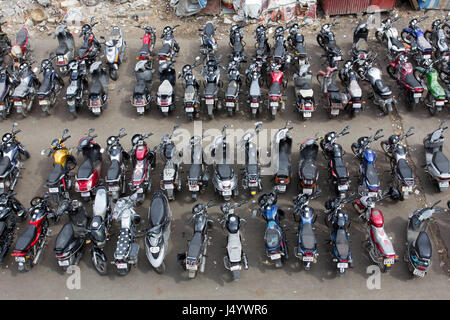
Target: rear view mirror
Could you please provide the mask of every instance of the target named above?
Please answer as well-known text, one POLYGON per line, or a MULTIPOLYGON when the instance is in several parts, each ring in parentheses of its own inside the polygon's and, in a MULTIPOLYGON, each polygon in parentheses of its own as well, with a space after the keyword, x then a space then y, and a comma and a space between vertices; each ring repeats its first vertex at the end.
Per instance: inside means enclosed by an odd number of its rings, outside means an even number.
POLYGON ((42 149, 41 151, 41 155, 45 155, 46 153, 46 149, 42 149))

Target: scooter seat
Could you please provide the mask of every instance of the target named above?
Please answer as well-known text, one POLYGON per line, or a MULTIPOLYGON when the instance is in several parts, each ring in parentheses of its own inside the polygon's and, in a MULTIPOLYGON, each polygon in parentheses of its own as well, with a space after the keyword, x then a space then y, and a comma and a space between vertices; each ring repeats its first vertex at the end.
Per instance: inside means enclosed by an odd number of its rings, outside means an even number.
POLYGON ((37 94, 40 95, 48 95, 51 91, 52 82, 50 78, 51 77, 44 77, 44 80, 41 85, 39 89, 38 90, 37 94))
POLYGON ((405 159, 400 159, 398 162, 397 167, 397 171, 401 178, 405 180, 407 179, 411 179, 413 178, 413 174, 412 171, 407 162, 405 159))
POLYGON ((104 93, 104 89, 102 84, 99 79, 96 79, 92 84, 90 89, 89 94, 95 96, 101 95, 104 93))
POLYGON ((336 235, 336 248, 340 258, 343 259, 347 259, 349 255, 349 245, 347 239, 346 231, 343 229, 338 229, 336 235))
POLYGON ((392 38, 390 39, 392 44, 392 45, 401 50, 405 50, 405 47, 402 42, 401 42, 396 38, 392 38))
POLYGON ((201 232, 196 232, 191 240, 189 244, 187 255, 187 257, 195 258, 199 257, 204 238, 201 232))
POLYGON ((214 27, 212 23, 207 23, 204 28, 204 34, 209 37, 214 35, 215 31, 214 27))
POLYGON ((367 164, 365 170, 365 177, 367 181, 370 186, 375 186, 379 185, 379 180, 377 172, 373 164, 367 164))
POLYGON ((278 247, 282 239, 281 234, 278 228, 271 227, 267 229, 266 230, 264 238, 266 244, 269 249, 278 247))
POLYGON ((301 245, 302 249, 307 250, 315 250, 316 248, 316 238, 311 224, 310 223, 306 223, 302 226, 301 233, 301 245))
POLYGON ((252 81, 250 87, 250 93, 249 91, 250 96, 254 97, 258 97, 261 96, 261 90, 258 81, 252 81))
POLYGON ((214 83, 207 83, 207 85, 205 89, 204 94, 206 96, 215 96, 218 92, 218 88, 216 84, 214 83))
POLYGON ((342 158, 338 157, 340 158, 335 158, 333 159, 334 171, 338 178, 346 178, 348 177, 348 173, 347 168, 342 158))
POLYGON ((109 181, 114 181, 118 179, 119 178, 120 170, 120 164, 118 160, 112 160, 107 172, 107 176, 106 180, 109 181))
POLYGON ((332 82, 328 85, 327 90, 329 92, 339 92, 340 90, 338 86, 333 82, 332 82))
POLYGON ((413 88, 422 88, 422 86, 416 79, 412 74, 407 74, 405 78, 405 82, 410 86, 413 88))
POLYGON ((239 87, 238 83, 235 81, 231 81, 228 86, 227 89, 225 97, 236 97, 238 95, 239 87))
POLYGON ((273 82, 270 87, 269 92, 270 94, 275 95, 281 95, 282 87, 281 89, 281 84, 278 82, 273 82))
POLYGON ((315 180, 317 175, 318 169, 317 167, 312 160, 308 159, 309 160, 304 161, 301 166, 300 171, 303 178, 303 179, 308 180, 315 180))
POLYGON ((379 79, 375 81, 374 88, 377 93, 383 96, 384 95, 391 95, 392 93, 389 87, 384 84, 381 79, 379 79))
POLYGON ((77 178, 82 179, 86 179, 90 177, 94 170, 92 162, 90 159, 86 159, 81 165, 78 170, 77 174, 77 178))
POLYGON ((159 55, 162 56, 168 56, 171 52, 172 47, 171 46, 169 43, 165 43, 159 52, 159 55))
POLYGON ((194 178, 192 179, 199 178, 201 174, 201 165, 199 164, 193 164, 190 166, 189 173, 189 178, 194 178))
POLYGON ((65 42, 61 42, 57 49, 56 50, 56 55, 65 55, 69 50, 69 49, 66 43, 65 42))
POLYGON ((147 92, 148 90, 145 81, 141 80, 139 80, 136 84, 134 90, 134 94, 137 95, 145 95, 147 92))
POLYGON ((16 35, 16 43, 20 45, 22 47, 24 46, 27 40, 28 32, 26 28, 24 27, 22 27, 18 32, 16 35))
POLYGON ((447 158, 442 152, 438 151, 433 154, 432 162, 437 169, 438 169, 440 173, 449 173, 450 171, 450 169, 449 162, 447 158))
POLYGON ((167 210, 167 206, 163 197, 159 196, 155 197, 153 197, 152 202, 151 200, 149 215, 149 220, 151 224, 151 227, 153 227, 161 225, 167 221, 165 221, 167 218, 168 214, 167 210))
POLYGON ((17 241, 15 248, 15 250, 20 251, 25 251, 31 244, 35 239, 37 235, 37 229, 35 225, 29 225, 25 231, 17 241))
POLYGON ((218 164, 216 169, 218 174, 221 179, 231 179, 233 174, 233 172, 231 168, 228 164, 218 164))
POLYGON ((65 173, 64 170, 63 166, 60 164, 56 164, 50 174, 47 180, 47 185, 54 185, 58 183, 61 178, 64 174, 65 173))
MULTIPOLYGON (((278 168, 277 175, 280 176, 290 177, 291 173, 291 165, 289 156, 289 152, 288 150, 284 151, 281 147, 279 151, 279 155, 278 168)), ((286 148, 288 148, 287 145, 286 148)), ((284 143, 283 146, 285 145, 284 143)))
POLYGON ((121 228, 120 233, 118 237, 116 251, 115 249, 114 257, 117 259, 121 259, 126 256, 129 250, 131 242, 131 234, 130 230, 125 228, 121 228))
POLYGON ((56 240, 55 251, 60 252, 61 252, 74 240, 75 236, 75 235, 72 223, 67 223, 63 228, 58 235, 56 240))
POLYGON ((9 169, 11 165, 11 161, 10 161, 9 157, 3 157, 1 161, 0 162, 0 177, 4 175, 9 169))
POLYGON ((421 231, 418 236, 415 242, 415 247, 416 251, 420 258, 430 259, 432 255, 432 245, 430 240, 429 237, 426 232, 421 231))

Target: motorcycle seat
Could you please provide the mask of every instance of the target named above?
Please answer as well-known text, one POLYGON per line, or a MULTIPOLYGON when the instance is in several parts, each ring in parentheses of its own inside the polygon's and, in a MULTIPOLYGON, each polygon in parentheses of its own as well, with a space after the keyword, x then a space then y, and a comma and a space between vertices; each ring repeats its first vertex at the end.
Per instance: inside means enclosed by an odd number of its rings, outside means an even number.
POLYGON ((283 58, 285 54, 285 49, 283 45, 277 45, 274 50, 274 55, 273 53, 274 58, 283 58))
POLYGON ((343 99, 343 94, 339 92, 330 92, 330 101, 333 102, 342 103, 343 99))
POLYGON ((217 94, 218 90, 218 88, 216 84, 214 83, 207 83, 207 85, 204 92, 205 96, 215 96, 217 94))
POLYGON ((86 179, 90 177, 94 170, 92 161, 89 159, 85 159, 79 168, 77 174, 77 178, 82 179, 86 179))
POLYGON ((379 185, 379 180, 377 172, 373 164, 367 164, 365 170, 365 177, 370 186, 374 186, 379 185))
POLYGON ((0 177, 4 175, 7 172, 11 165, 11 162, 9 158, 10 157, 3 157, 0 162, 0 177))
POLYGON ((117 259, 121 259, 125 256, 126 256, 129 250, 131 242, 131 233, 129 229, 125 228, 120 228, 120 233, 118 237, 116 251, 115 249, 114 257, 117 259))
POLYGON ((333 82, 332 82, 328 85, 327 90, 329 92, 339 92, 340 90, 338 86, 333 82))
POLYGON ((416 251, 420 258, 430 259, 432 255, 432 245, 430 240, 429 237, 426 232, 422 231, 421 231, 418 236, 415 242, 415 247, 416 251))
POLYGON ((204 34, 209 37, 214 35, 215 32, 214 27, 212 23, 207 23, 204 28, 204 34))
POLYGON ((228 85, 225 97, 234 97, 238 95, 239 91, 239 86, 237 82, 235 81, 230 81, 229 85, 228 85))
POLYGON ((69 50, 69 49, 66 43, 64 42, 65 41, 61 42, 56 50, 56 55, 65 55, 69 50))
POLYGON ((246 168, 247 172, 247 174, 252 175, 257 175, 259 173, 258 166, 257 164, 248 164, 246 168))
POLYGON ((227 164, 218 164, 216 169, 218 174, 221 179, 231 179, 233 175, 233 171, 229 165, 227 164))
POLYGON ((192 164, 189 169, 189 178, 199 178, 201 174, 201 165, 199 164, 192 164))
POLYGON ((447 158, 442 152, 438 151, 433 154, 432 162, 437 169, 438 169, 440 173, 449 173, 450 171, 450 167, 449 162, 447 158))
POLYGON ((281 89, 281 84, 278 82, 273 82, 270 87, 269 93, 275 95, 281 95, 282 87, 281 89))
POLYGON ((396 38, 390 38, 392 45, 401 50, 404 50, 405 48, 402 42, 401 42, 396 38))
POLYGON ((336 233, 336 240, 335 238, 336 243, 336 247, 338 254, 341 259, 347 259, 349 255, 349 243, 348 243, 346 231, 343 229, 338 229, 336 233))
POLYGON ((135 86, 134 90, 134 94, 137 95, 145 95, 147 92, 148 90, 145 81, 141 80, 138 80, 135 86))
POLYGON ((202 246, 204 239, 204 238, 201 232, 195 232, 189 244, 187 255, 187 257, 195 258, 199 257, 202 246))
POLYGON ((407 162, 405 159, 400 159, 397 164, 397 171, 401 178, 406 180, 407 179, 411 179, 413 178, 413 174, 412 171, 407 162))
POLYGON ((28 32, 26 28, 22 27, 18 32, 16 35, 16 43, 20 45, 22 47, 24 46, 27 40, 28 34, 28 32))
POLYGON ((237 42, 235 42, 233 46, 233 54, 235 55, 241 53, 243 50, 243 46, 241 42, 239 41, 237 42))
POLYGON ((302 162, 300 169, 301 174, 303 178, 303 179, 310 180, 315 180, 317 175, 318 169, 313 160, 309 159, 307 160, 302 162))
POLYGON ((171 46, 169 43, 165 43, 159 52, 159 56, 169 56, 171 52, 172 47, 171 46))
POLYGON ((118 160, 112 160, 107 172, 107 176, 106 180, 109 181, 114 181, 118 179, 119 178, 120 170, 120 164, 118 160))
POLYGON ((412 74, 407 74, 405 78, 405 82, 410 86, 413 88, 422 88, 422 86, 416 79, 412 74))
POLYGON ((89 92, 91 96, 96 96, 104 94, 104 89, 102 84, 100 80, 99 79, 95 79, 92 84, 89 92))
POLYGON ((381 95, 391 95, 392 93, 389 87, 384 84, 381 79, 379 79, 375 81, 374 88, 377 93, 381 95))
POLYGON ((266 230, 264 238, 266 244, 268 248, 276 248, 280 244, 282 237, 279 229, 274 227, 276 226, 274 225, 266 229, 266 230))
POLYGON ((23 97, 29 92, 29 88, 28 84, 29 84, 27 79, 22 79, 20 83, 15 89, 13 93, 13 97, 23 97))
POLYGON ((313 228, 311 223, 306 223, 302 225, 301 234, 301 248, 305 250, 315 250, 316 248, 316 238, 314 233, 313 228))
POLYGON ((47 180, 47 185, 54 185, 59 182, 59 181, 64 174, 66 172, 61 164, 56 164, 50 174, 47 180))
POLYGON ((70 223, 66 223, 63 228, 58 235, 56 240, 55 251, 57 252, 61 252, 74 240, 75 236, 73 225, 70 223))
POLYGON ((38 90, 37 94, 40 95, 46 95, 50 94, 52 87, 52 82, 50 78, 51 77, 44 77, 44 79, 39 89, 38 90))
POLYGON ((147 44, 143 44, 141 48, 140 49, 139 54, 142 55, 149 56, 151 54, 149 46, 147 44))
POLYGON ((151 223, 151 227, 153 227, 161 225, 165 223, 167 219, 168 215, 167 208, 164 198, 163 198, 159 196, 158 197, 154 197, 151 202, 149 210, 149 220, 151 223))
POLYGON ((16 243, 15 250, 20 251, 25 251, 31 244, 35 239, 37 235, 37 229, 35 225, 29 225, 25 231, 19 238, 16 243))
POLYGON ((344 178, 348 177, 348 172, 345 164, 342 158, 338 157, 340 158, 334 158, 333 161, 333 168, 338 178, 344 178))
POLYGON ((250 87, 250 93, 249 91, 250 96, 254 97, 258 97, 261 96, 261 92, 260 87, 258 81, 252 81, 250 87))

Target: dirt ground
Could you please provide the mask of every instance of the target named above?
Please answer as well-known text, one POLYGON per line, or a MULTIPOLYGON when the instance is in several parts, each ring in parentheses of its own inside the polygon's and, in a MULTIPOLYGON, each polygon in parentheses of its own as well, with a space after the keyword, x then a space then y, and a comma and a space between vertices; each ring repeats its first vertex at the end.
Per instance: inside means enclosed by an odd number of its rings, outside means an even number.
MULTIPOLYGON (((327 182, 326 161, 319 155, 321 197, 310 204, 319 214, 315 227, 320 256, 309 272, 305 272, 293 255, 297 237, 296 230, 297 226, 292 217, 292 198, 297 192, 298 147, 306 138, 316 133, 322 135, 332 130, 338 131, 347 125, 351 125, 350 134, 339 140, 346 152, 344 158, 352 176, 351 189, 356 191, 358 167, 349 147, 359 136, 372 134, 381 127, 385 137, 414 125, 416 134, 407 139, 408 149, 418 184, 416 196, 402 202, 384 201, 377 206, 384 214, 386 231, 392 239, 396 253, 402 258, 405 248, 407 217, 409 212, 440 199, 447 202, 450 193, 438 193, 436 186, 423 170, 425 158, 421 139, 439 125, 440 120, 450 120, 448 109, 432 118, 423 107, 412 113, 406 110, 404 97, 385 71, 387 59, 384 49, 377 42, 371 29, 369 42, 372 50, 378 52, 378 64, 384 72, 384 80, 393 90, 399 102, 398 114, 382 117, 378 108, 366 98, 368 108, 354 119, 345 113, 334 120, 329 120, 323 107, 325 102, 314 75, 313 86, 319 109, 308 122, 301 121, 294 107, 294 93, 291 68, 287 75, 289 79, 287 110, 271 122, 266 111, 260 118, 265 129, 278 129, 290 118, 293 122, 293 181, 286 194, 280 196, 279 204, 288 214, 283 223, 286 227, 287 237, 290 248, 290 258, 282 269, 276 269, 266 260, 263 239, 265 224, 261 217, 252 217, 256 204, 241 187, 239 199, 250 199, 238 212, 247 221, 244 230, 244 248, 248 254, 250 269, 242 272, 240 282, 231 282, 231 275, 224 269, 222 260, 226 252, 226 236, 216 222, 211 232, 205 273, 190 281, 176 260, 177 254, 183 252, 192 232, 192 226, 187 225, 192 206, 189 193, 184 189, 170 205, 173 213, 172 232, 166 262, 166 274, 160 275, 153 271, 145 255, 143 239, 139 239, 140 249, 138 266, 125 277, 119 277, 112 265, 104 278, 98 275, 92 265, 88 248, 81 262, 81 290, 70 290, 65 286, 69 275, 59 271, 53 251, 56 237, 66 219, 51 227, 52 234, 40 263, 27 273, 18 273, 12 257, 7 257, 0 269, 1 299, 268 299, 450 299, 448 249, 450 242, 450 218, 448 210, 435 215, 431 230, 433 245, 433 265, 425 279, 411 279, 406 264, 400 259, 389 274, 383 274, 380 290, 369 290, 366 285, 368 275, 366 269, 371 263, 362 246, 366 231, 350 204, 346 208, 351 218, 351 248, 356 267, 348 271, 344 277, 337 277, 330 253, 329 232, 323 221, 323 204, 332 194, 327 182)), ((129 134, 122 142, 126 150, 131 148, 131 137, 134 133, 151 131, 155 134, 147 140, 150 146, 158 144, 163 134, 167 133, 175 123, 191 131, 194 125, 186 119, 182 107, 182 86, 179 80, 176 88, 178 99, 176 111, 166 119, 155 107, 142 117, 138 117, 129 102, 135 82, 133 71, 136 53, 141 44, 141 32, 138 28, 124 27, 127 44, 127 59, 121 67, 119 81, 110 82, 108 110, 98 118, 94 118, 85 111, 74 121, 67 112, 64 100, 60 100, 54 115, 48 117, 42 114, 37 105, 26 120, 17 115, 0 124, 0 134, 10 129, 11 124, 16 121, 23 132, 18 136, 31 153, 31 158, 25 162, 22 177, 17 186, 18 199, 28 206, 30 199, 46 191, 44 183, 51 170, 51 160, 39 154, 42 148, 47 147, 53 138, 59 137, 64 128, 68 128, 72 136, 67 145, 73 147, 89 128, 94 128, 98 136, 97 141, 104 146, 107 137, 124 127, 129 134)), ((199 53, 198 28, 211 17, 184 19, 174 34, 181 48, 175 64, 178 73, 185 63, 191 63, 199 53)), ((203 117, 202 128, 221 128, 225 123, 234 128, 248 129, 254 125, 245 107, 231 119, 223 112, 210 121, 203 117)), ((321 58, 322 51, 314 38, 324 20, 320 19, 304 31, 308 53, 312 58, 313 75, 324 68, 325 63, 321 58)), ((339 28, 333 30, 346 58, 351 45, 352 28, 357 24, 354 17, 341 17, 339 28)), ((32 36, 36 60, 40 61, 57 47, 56 40, 44 33, 35 32, 32 36)), ((387 189, 391 180, 388 162, 383 155, 379 143, 371 145, 378 155, 376 164, 383 189, 387 189)), ((227 32, 230 26, 218 23, 217 28, 219 51, 225 58, 230 51, 227 32)), ((154 25, 159 36, 164 25, 178 24, 168 12, 166 22, 150 17, 138 23, 154 25)), ((252 33, 256 24, 245 28, 246 53, 251 56, 254 51, 252 33)), ((146 227, 150 194, 146 201, 136 209, 142 216, 141 229, 146 227)), ((112 259, 118 230, 116 225, 115 232, 106 247, 107 258, 112 259)), ((402 12, 402 19, 395 24, 398 29, 404 27, 416 12, 402 12)), ((212 199, 222 201, 210 188, 198 198, 204 203, 212 199)), ((153 190, 158 186, 162 163, 158 158, 158 166, 152 178, 153 190)), ((271 177, 267 176, 263 180, 264 190, 270 190, 273 184, 271 177)), ((220 216, 220 209, 216 207, 209 210, 211 217, 217 220, 220 216)), ((106 24, 95 35, 108 37, 106 24)), ((432 12, 423 27, 430 25, 437 12, 432 12)), ((450 143, 446 141, 443 152, 450 157, 450 143)), ((155 93, 159 84, 156 74, 151 93, 155 93)), ((188 166, 182 168, 182 178, 187 176, 188 166)), ((17 234, 22 233, 26 224, 22 223, 17 234)), ((362 87, 367 94, 369 87, 365 82, 362 87)), ((156 52, 162 46, 158 38, 156 52)), ((103 176, 108 165, 106 160, 103 169, 103 176)), ((91 212, 91 203, 85 206, 91 212)))

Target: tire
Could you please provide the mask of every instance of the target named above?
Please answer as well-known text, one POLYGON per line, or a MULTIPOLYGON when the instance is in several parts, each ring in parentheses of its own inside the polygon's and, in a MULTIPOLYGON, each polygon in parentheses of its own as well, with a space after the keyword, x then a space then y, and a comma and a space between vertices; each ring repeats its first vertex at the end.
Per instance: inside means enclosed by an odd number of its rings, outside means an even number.
POLYGON ((91 257, 92 262, 96 270, 99 274, 103 276, 107 274, 107 262, 102 260, 103 259, 97 259, 97 263, 95 263, 94 254, 92 254, 91 257))
POLYGON ((195 192, 194 191, 191 195, 191 200, 192 198, 193 202, 197 201, 198 197, 198 194, 195 192))
POLYGON ((406 31, 402 31, 401 33, 401 37, 404 42, 410 45, 411 44, 411 40, 410 40, 412 36, 411 35, 410 33, 406 31))
POLYGON ((232 117, 233 115, 233 108, 228 108, 228 112, 227 112, 229 117, 232 117))
POLYGON ((380 143, 381 147, 385 153, 386 154, 391 154, 388 151, 388 145, 387 140, 385 140, 380 143))
POLYGON ((194 119, 193 113, 187 113, 187 117, 189 121, 193 121, 194 119))
POLYGON ((417 103, 416 102, 410 91, 407 95, 406 100, 407 98, 407 108, 410 112, 414 112, 416 108, 417 103))
POLYGON ((431 106, 428 107, 428 110, 431 116, 434 116, 435 115, 437 111, 437 106, 436 108, 435 102, 432 102, 431 106))
POLYGON ((354 155, 355 154, 356 156, 357 153, 357 148, 358 150, 357 145, 358 144, 354 143, 351 145, 351 149, 354 155))
POLYGON ((23 154, 23 156, 26 158, 24 159, 29 159, 30 157, 30 155, 28 151, 24 149, 23 154))
POLYGON ((127 268, 125 269, 118 269, 118 273, 120 276, 124 276, 128 274, 130 272, 130 268, 129 264, 127 264, 127 268))
POLYGON ((351 110, 351 117, 353 118, 359 113, 359 109, 356 109, 352 107, 351 110))
POLYGON ((166 270, 166 266, 164 262, 164 260, 161 265, 158 268, 154 268, 155 272, 157 272, 159 274, 163 274, 166 270))
POLYGON ((118 74, 118 70, 116 69, 110 69, 110 78, 115 81, 118 80, 119 75, 118 74))
POLYGON ((341 69, 338 73, 339 78, 341 82, 341 83, 345 85, 346 83, 345 78, 344 80, 343 69, 341 69))
POLYGON ((321 34, 318 34, 316 38, 317 42, 322 49, 324 49, 323 38, 321 34))
POLYGON ((389 75, 393 80, 397 80, 395 76, 395 74, 394 67, 392 65, 388 65, 387 68, 387 72, 389 75))
POLYGON ((389 115, 389 112, 390 114, 393 110, 393 104, 391 103, 387 103, 389 104, 386 104, 383 111, 385 116, 389 115))
POLYGON ((376 31, 375 36, 378 41, 383 44, 384 44, 383 41, 383 37, 384 39, 382 32, 378 31, 376 31))
POLYGON ((233 282, 234 281, 239 281, 240 279, 240 271, 238 270, 234 270, 236 271, 232 271, 233 282))

